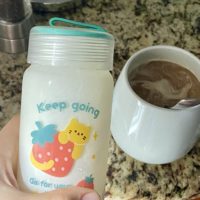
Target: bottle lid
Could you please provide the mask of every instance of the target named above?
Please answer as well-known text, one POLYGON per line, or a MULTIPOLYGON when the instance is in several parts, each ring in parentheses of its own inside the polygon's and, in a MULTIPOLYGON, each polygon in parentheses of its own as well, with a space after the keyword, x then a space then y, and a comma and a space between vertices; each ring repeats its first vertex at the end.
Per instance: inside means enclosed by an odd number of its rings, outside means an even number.
MULTIPOLYGON (((29 43, 28 58, 28 62, 33 64, 34 63, 59 64, 67 63, 72 64, 79 62, 80 63, 84 62, 88 64, 89 67, 91 63, 95 69, 100 69, 111 70, 113 65, 114 41, 113 36, 100 26, 79 22, 74 21, 56 17, 49 20, 49 26, 36 26, 31 29, 29 43), (56 22, 60 22, 69 24, 77 27, 56 26, 56 22)), ((87 65, 83 65, 83 67, 87 67, 87 65)))

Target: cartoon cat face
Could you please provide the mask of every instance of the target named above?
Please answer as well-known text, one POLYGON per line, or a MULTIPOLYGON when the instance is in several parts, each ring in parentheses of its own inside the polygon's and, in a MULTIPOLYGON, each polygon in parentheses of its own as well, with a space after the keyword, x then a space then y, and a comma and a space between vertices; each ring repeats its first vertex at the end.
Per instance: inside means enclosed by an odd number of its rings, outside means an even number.
POLYGON ((71 142, 74 142, 76 144, 84 144, 88 142, 90 135, 91 127, 89 127, 81 123, 76 119, 72 119, 68 126, 67 127, 63 132, 62 134, 65 134, 71 142))

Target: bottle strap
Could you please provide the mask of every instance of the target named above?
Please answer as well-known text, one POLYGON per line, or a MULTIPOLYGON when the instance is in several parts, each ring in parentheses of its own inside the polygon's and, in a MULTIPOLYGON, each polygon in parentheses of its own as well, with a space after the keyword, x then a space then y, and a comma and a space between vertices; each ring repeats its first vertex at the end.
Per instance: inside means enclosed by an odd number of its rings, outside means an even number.
POLYGON ((72 25, 83 28, 86 28, 94 30, 104 32, 108 32, 105 29, 100 26, 99 26, 92 24, 85 23, 71 20, 57 17, 53 17, 55 18, 51 18, 49 21, 49 25, 52 26, 56 26, 56 22, 61 22, 72 25))

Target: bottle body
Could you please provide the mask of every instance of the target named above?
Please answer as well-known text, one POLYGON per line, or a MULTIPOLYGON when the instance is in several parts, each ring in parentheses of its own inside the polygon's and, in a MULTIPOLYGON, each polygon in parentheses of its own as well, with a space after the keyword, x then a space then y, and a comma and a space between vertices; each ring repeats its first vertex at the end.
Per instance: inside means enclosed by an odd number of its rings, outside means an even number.
POLYGON ((101 194, 103 194, 105 183, 109 140, 111 107, 113 86, 113 81, 109 71, 103 70, 82 69, 62 66, 40 66, 35 65, 28 68, 24 75, 23 82, 20 133, 19 156, 19 166, 18 177, 19 183, 22 189, 36 192, 42 192, 72 186, 79 186, 97 190, 101 194))

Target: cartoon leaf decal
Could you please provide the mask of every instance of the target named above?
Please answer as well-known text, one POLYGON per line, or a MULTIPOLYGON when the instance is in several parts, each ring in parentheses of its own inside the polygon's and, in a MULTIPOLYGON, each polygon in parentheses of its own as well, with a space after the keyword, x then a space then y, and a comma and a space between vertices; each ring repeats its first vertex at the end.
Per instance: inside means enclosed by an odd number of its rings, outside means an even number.
POLYGON ((88 183, 93 183, 94 178, 93 178, 91 174, 90 176, 85 178, 85 181, 88 183))
POLYGON ((31 136, 33 137, 32 142, 34 144, 39 144, 40 146, 44 146, 47 142, 52 143, 54 140, 54 136, 57 134, 56 125, 52 124, 50 124, 46 126, 43 127, 42 123, 40 121, 36 121, 35 123, 37 128, 38 128, 38 129, 31 132, 31 136))

